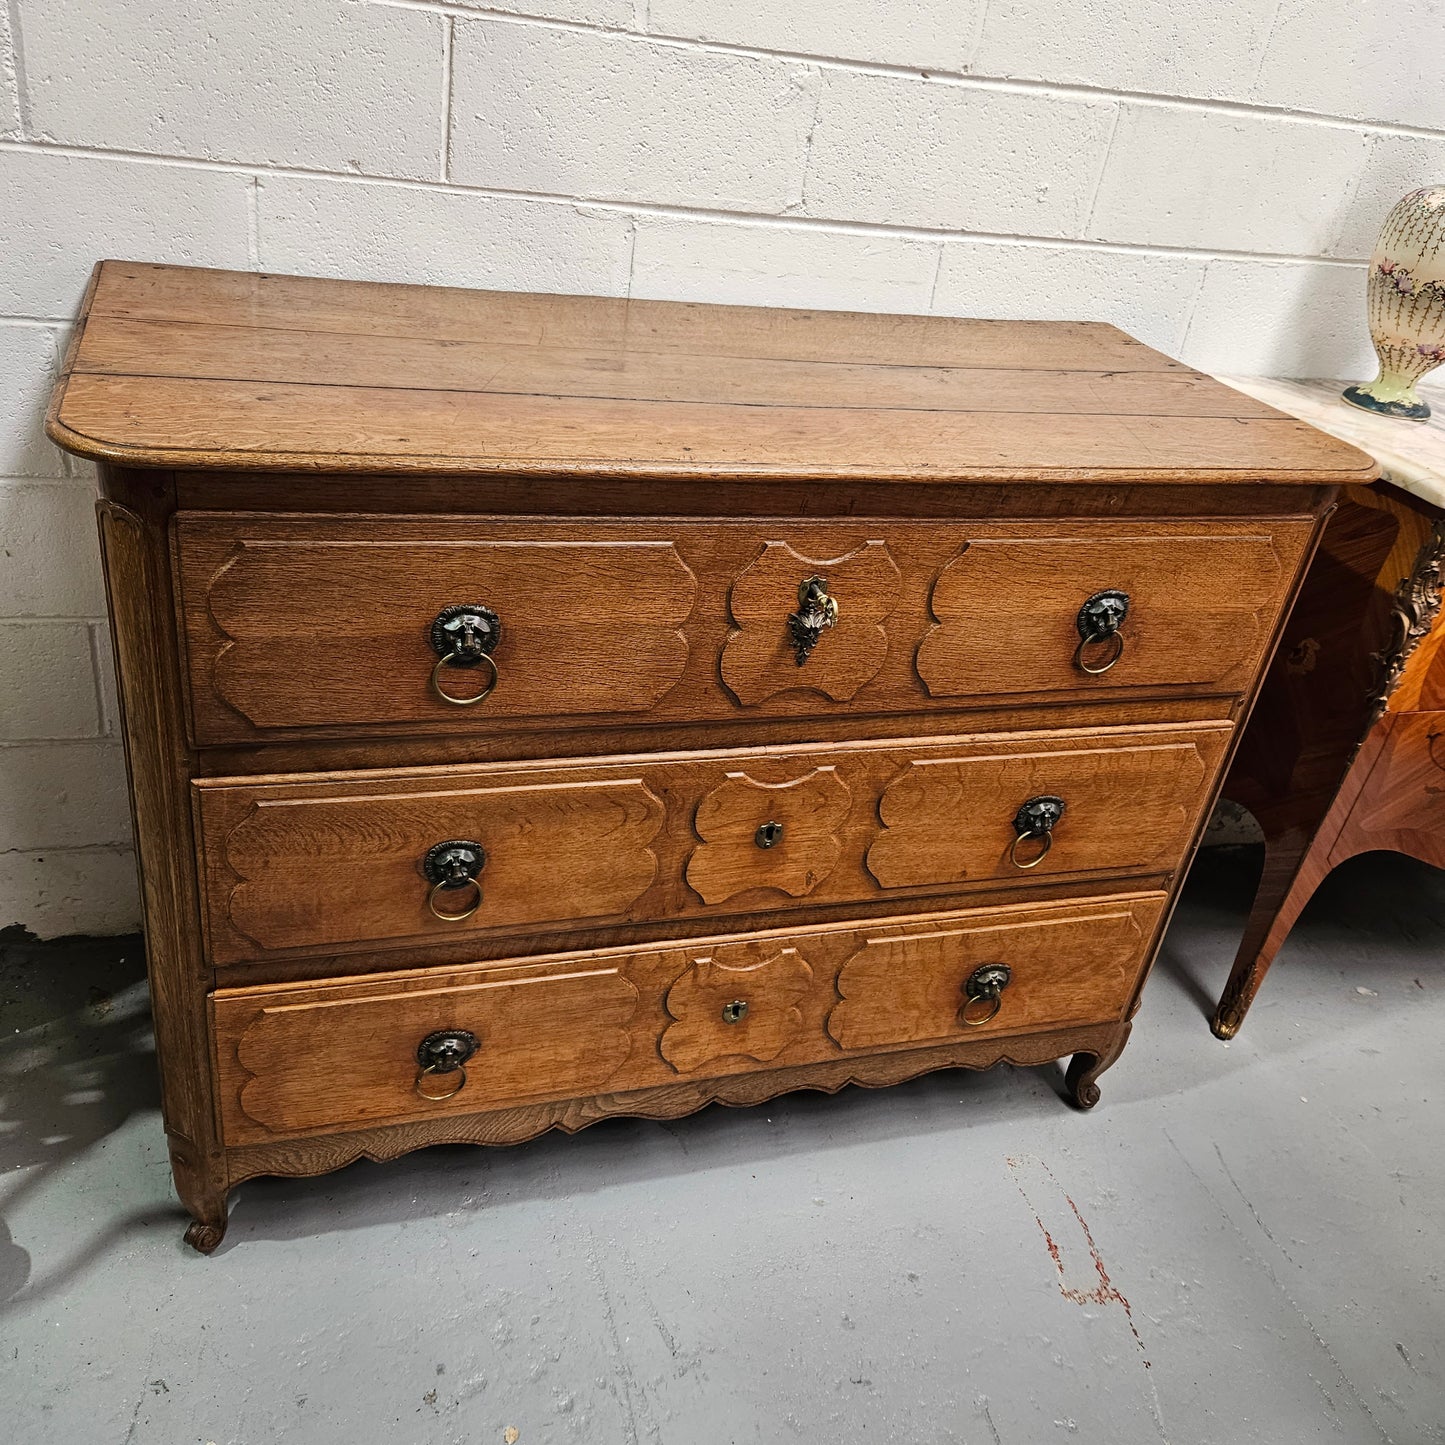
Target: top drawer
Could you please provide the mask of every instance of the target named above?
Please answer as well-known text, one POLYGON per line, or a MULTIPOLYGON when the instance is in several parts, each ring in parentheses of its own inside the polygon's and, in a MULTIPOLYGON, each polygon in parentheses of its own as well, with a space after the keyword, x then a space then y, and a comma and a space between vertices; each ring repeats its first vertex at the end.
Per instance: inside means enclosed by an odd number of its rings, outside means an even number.
POLYGON ((955 708, 1009 696, 1118 696, 1131 690, 1229 693, 1245 691, 1286 598, 1314 524, 1307 518, 1230 523, 1057 521, 947 524, 869 519, 859 522, 433 518, 295 518, 260 515, 181 514, 174 530, 196 742, 203 745, 285 735, 338 736, 391 731, 466 732, 511 725, 605 725, 955 708), (1118 633, 1079 651, 1081 607, 1102 592, 1128 598, 1118 633), (817 577, 815 645, 799 654, 800 597, 817 577))

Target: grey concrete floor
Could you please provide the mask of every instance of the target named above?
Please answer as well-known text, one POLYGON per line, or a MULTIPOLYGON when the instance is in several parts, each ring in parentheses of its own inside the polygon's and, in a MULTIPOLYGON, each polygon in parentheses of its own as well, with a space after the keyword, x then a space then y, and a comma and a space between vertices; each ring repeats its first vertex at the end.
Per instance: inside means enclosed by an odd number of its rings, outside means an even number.
POLYGON ((309 1181, 257 1181, 237 1191, 228 1239, 210 1260, 184 1249, 161 1142, 137 940, 6 947, 4 1037, 0 1041, 0 1440, 98 1445, 302 1441, 315 1445, 520 1441, 688 1445, 775 1442, 1031 1445, 1074 1438, 1109 1445, 1445 1441, 1445 1181, 1440 1072, 1445 1023, 1445 874, 1380 854, 1339 869, 1306 914, 1239 1038, 1227 1048, 1209 1036, 1204 1015, 1229 966, 1258 862, 1248 852, 1202 856, 1148 991, 1129 1052, 1104 1079, 1100 1108, 1081 1116, 1060 1102, 1057 1069, 938 1074, 889 1091, 794 1096, 750 1111, 715 1108, 673 1124, 619 1121, 505 1150, 444 1149, 309 1181))

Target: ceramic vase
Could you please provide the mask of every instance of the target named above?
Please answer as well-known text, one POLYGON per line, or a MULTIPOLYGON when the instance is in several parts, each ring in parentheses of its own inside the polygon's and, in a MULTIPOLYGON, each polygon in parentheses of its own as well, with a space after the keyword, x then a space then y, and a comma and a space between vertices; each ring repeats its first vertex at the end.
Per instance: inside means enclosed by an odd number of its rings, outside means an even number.
POLYGON ((1388 415, 1424 421, 1430 414, 1430 407, 1415 391, 1416 382, 1445 361, 1445 184, 1415 190, 1401 199, 1388 214, 1371 258, 1367 284, 1368 323, 1381 371, 1371 384, 1346 388, 1344 398, 1357 406, 1388 415))

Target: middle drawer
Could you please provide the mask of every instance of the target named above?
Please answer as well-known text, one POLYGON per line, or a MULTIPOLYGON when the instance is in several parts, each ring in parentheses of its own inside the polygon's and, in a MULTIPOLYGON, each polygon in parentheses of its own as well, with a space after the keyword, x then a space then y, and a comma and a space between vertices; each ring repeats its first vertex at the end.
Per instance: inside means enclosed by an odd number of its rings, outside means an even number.
POLYGON ((961 737, 623 757, 520 766, 495 764, 252 780, 210 779, 195 784, 205 919, 211 962, 222 965, 284 954, 430 944, 482 934, 553 931, 951 893, 1015 883, 1172 873, 1190 841, 1231 731, 1228 724, 961 737))

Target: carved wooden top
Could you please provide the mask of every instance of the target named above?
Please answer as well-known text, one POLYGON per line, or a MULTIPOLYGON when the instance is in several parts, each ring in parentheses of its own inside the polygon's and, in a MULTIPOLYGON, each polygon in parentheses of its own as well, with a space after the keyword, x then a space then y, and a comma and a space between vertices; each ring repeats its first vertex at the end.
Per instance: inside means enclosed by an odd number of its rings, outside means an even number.
POLYGON ((992 482, 1332 482, 1370 480, 1376 469, 1362 453, 1186 368, 1105 324, 889 316, 478 291, 298 278, 110 261, 98 266, 47 422, 51 437, 77 454, 137 466, 334 472, 707 477, 743 479, 992 482))

